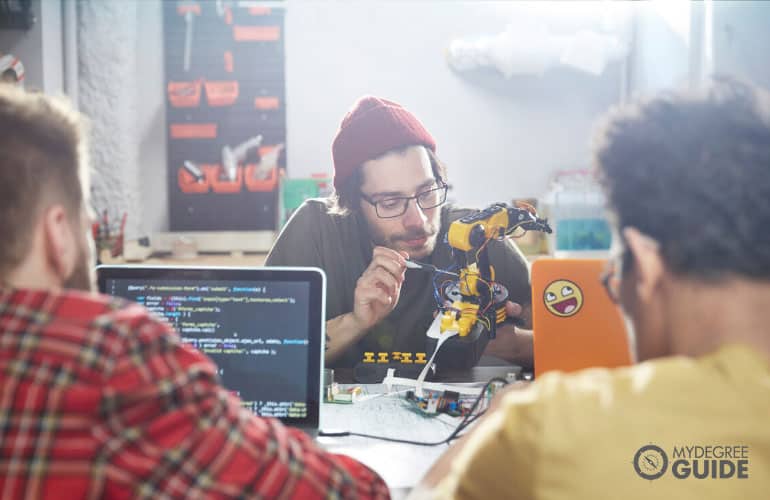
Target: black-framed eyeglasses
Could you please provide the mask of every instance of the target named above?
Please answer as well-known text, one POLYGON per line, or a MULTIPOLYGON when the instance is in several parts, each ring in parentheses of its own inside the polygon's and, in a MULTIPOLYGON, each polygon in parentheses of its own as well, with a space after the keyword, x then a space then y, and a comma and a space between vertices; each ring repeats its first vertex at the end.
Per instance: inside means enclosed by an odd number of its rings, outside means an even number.
POLYGON ((619 304, 620 302, 620 278, 617 272, 617 259, 611 258, 607 261, 607 265, 600 278, 602 284, 608 296, 614 303, 619 304))
POLYGON ((363 193, 360 194, 362 199, 375 207, 376 214, 380 218, 394 218, 403 215, 407 210, 409 201, 414 199, 418 206, 423 210, 437 207, 445 203, 449 186, 442 181, 437 181, 439 186, 422 191, 413 196, 405 197, 390 197, 375 201, 370 197, 363 193))
POLYGON ((623 249, 610 256, 600 279, 603 286, 610 299, 616 304, 620 304, 620 294, 621 278, 631 267, 631 251, 624 245, 623 249))
MULTIPOLYGON (((621 236, 621 246, 608 260, 605 269, 600 278, 600 280, 611 300, 617 304, 622 305, 620 299, 621 280, 625 278, 633 268, 633 254, 624 238, 621 236)), ((650 236, 637 231, 641 244, 660 252, 660 243, 650 236)))

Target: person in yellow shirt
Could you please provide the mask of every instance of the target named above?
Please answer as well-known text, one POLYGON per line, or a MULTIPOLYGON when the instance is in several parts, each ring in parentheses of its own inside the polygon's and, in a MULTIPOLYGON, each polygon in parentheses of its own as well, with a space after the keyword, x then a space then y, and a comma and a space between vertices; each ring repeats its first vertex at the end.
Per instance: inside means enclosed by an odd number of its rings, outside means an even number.
POLYGON ((616 221, 619 253, 606 280, 608 291, 621 305, 633 330, 639 364, 621 369, 589 369, 574 374, 548 373, 526 388, 505 390, 478 425, 440 458, 413 493, 414 497, 499 499, 504 498, 553 499, 770 499, 770 260, 770 95, 746 83, 723 77, 697 92, 666 93, 611 112, 598 137, 594 160, 616 221))

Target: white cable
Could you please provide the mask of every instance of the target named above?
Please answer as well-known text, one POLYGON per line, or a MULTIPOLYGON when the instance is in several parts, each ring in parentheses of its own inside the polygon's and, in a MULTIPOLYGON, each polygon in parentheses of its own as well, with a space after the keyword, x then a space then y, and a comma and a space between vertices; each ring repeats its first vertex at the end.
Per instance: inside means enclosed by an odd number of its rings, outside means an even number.
POLYGON ((430 368, 433 364, 435 357, 439 350, 446 340, 458 334, 459 332, 450 330, 439 334, 436 337, 436 332, 432 331, 434 327, 438 327, 440 332, 440 315, 438 315, 432 324, 428 331, 427 336, 438 339, 436 347, 428 362, 423 369, 417 379, 417 383, 415 387, 415 396, 422 398, 423 394, 422 390, 424 381, 430 368))

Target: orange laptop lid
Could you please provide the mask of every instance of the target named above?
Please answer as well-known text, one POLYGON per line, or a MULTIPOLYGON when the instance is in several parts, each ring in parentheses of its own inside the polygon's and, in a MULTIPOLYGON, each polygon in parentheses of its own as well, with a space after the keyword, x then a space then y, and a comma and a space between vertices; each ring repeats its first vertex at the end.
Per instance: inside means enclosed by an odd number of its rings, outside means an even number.
POLYGON ((608 296, 600 280, 606 261, 601 259, 539 259, 533 263, 531 276, 534 341, 534 367, 536 376, 551 370, 572 371, 590 367, 615 367, 631 364, 628 342, 620 309, 608 296))

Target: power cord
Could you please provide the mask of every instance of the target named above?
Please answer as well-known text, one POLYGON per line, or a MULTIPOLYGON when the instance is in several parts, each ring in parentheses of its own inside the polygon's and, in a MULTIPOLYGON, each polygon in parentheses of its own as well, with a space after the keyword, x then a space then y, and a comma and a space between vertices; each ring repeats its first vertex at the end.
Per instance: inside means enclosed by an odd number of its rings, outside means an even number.
POLYGON ((486 409, 474 414, 474 412, 484 398, 489 387, 496 382, 500 382, 504 385, 508 384, 508 380, 498 377, 494 377, 485 384, 471 407, 469 412, 462 420, 447 438, 440 441, 432 442, 416 441, 391 437, 374 435, 348 431, 319 431, 318 435, 322 437, 339 437, 354 436, 370 438, 384 441, 422 446, 436 446, 449 443, 453 440, 461 437, 465 434, 459 434, 485 413, 486 409))

